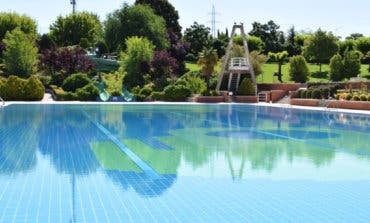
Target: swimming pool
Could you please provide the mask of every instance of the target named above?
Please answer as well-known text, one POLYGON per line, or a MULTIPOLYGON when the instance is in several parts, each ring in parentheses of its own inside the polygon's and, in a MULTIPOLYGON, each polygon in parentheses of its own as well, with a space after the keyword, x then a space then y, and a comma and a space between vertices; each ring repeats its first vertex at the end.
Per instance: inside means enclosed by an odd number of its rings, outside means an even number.
POLYGON ((255 222, 369 222, 370 216, 370 116, 270 107, 226 104, 217 105, 11 105, 0 110, 0 222, 255 222))

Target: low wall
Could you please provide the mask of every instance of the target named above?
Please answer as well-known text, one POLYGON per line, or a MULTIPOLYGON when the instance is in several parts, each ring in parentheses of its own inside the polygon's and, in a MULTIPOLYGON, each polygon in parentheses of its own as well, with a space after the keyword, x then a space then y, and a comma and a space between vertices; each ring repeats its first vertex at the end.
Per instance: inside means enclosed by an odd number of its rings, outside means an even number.
POLYGON ((234 99, 235 102, 240 103, 258 103, 258 97, 256 96, 235 96, 234 99))
POLYGON ((194 101, 200 103, 218 103, 225 102, 225 100, 224 96, 198 96, 194 98, 194 101))
POLYGON ((291 99, 291 105, 306 106, 312 106, 316 107, 319 106, 320 100, 316 99, 298 99, 295 98, 291 99))
POLYGON ((283 98, 286 94, 286 91, 282 90, 271 90, 270 95, 271 95, 270 98, 271 96, 270 100, 273 102, 276 102, 283 98))
POLYGON ((267 91, 278 90, 282 90, 286 92, 284 93, 288 93, 290 91, 294 91, 298 90, 301 86, 301 84, 299 83, 277 83, 273 84, 258 84, 258 90, 261 91, 267 91))
POLYGON ((326 101, 326 106, 329 108, 338 108, 347 109, 364 110, 370 110, 370 102, 360 101, 354 101, 336 100, 326 101))

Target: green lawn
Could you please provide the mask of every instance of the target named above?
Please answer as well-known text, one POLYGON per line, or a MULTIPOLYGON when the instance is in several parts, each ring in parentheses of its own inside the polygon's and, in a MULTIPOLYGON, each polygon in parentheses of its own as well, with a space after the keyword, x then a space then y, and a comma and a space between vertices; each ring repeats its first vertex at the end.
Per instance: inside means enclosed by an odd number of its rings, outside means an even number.
MULTIPOLYGON (((263 73, 258 76, 257 78, 257 82, 260 83, 277 83, 279 82, 277 78, 278 77, 273 77, 274 71, 275 73, 278 69, 278 65, 274 63, 267 63, 263 65, 263 73)), ((315 64, 309 64, 309 70, 310 68, 311 75, 309 78, 309 82, 328 82, 328 78, 326 77, 320 77, 320 75, 318 75, 319 71, 319 66, 315 64)), ((289 66, 290 65, 287 64, 283 65, 282 69, 283 77, 282 75, 283 82, 291 82, 289 79, 289 71, 288 73, 289 66)), ((370 80, 370 74, 367 69, 368 69, 368 65, 364 64, 363 64, 361 68, 361 76, 366 78, 370 80)), ((196 64, 190 63, 186 63, 186 66, 189 70, 193 71, 200 70, 200 69, 196 64)), ((328 64, 323 64, 322 67, 322 71, 327 73, 329 71, 329 67, 328 64)), ((220 71, 220 65, 221 67, 220 63, 216 69, 216 73, 220 71)))

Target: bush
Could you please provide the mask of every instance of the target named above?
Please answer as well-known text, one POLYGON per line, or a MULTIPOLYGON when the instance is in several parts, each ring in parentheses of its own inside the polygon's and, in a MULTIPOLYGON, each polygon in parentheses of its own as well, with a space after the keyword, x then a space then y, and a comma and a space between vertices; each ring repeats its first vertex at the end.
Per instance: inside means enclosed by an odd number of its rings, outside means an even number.
POLYGON ((23 100, 25 99, 24 87, 27 81, 16 76, 11 75, 7 80, 5 83, 3 90, 3 99, 6 100, 14 101, 23 100))
POLYGON ((6 44, 6 49, 4 53, 4 58, 5 68, 8 73, 12 74, 16 74, 21 77, 28 77, 34 72, 36 68, 38 48, 35 45, 35 40, 33 36, 25 34, 18 28, 10 32, 5 35, 5 39, 2 41, 6 44))
POLYGON ((352 94, 346 94, 345 96, 345 100, 351 100, 352 98, 352 94))
POLYGON ((367 98, 368 101, 370 101, 370 95, 368 95, 367 98))
POLYGON ((312 93, 311 98, 316 99, 321 99, 322 97, 321 98, 321 93, 320 89, 315 89, 311 91, 313 92, 312 93))
POLYGON ((239 94, 237 95, 255 95, 255 89, 251 80, 249 79, 251 78, 244 78, 240 85, 237 93, 239 94))
POLYGON ((205 90, 206 92, 206 82, 200 77, 200 73, 198 72, 188 72, 179 79, 176 83, 178 85, 182 85, 186 86, 190 90, 192 94, 202 94, 205 90))
POLYGON ((112 96, 115 97, 121 97, 122 96, 122 92, 115 90, 109 94, 112 96))
POLYGON ((93 83, 89 83, 89 84, 85 86, 82 88, 78 88, 76 91, 77 96, 78 100, 83 101, 95 101, 99 94, 99 92, 97 88, 93 83))
POLYGON ((306 98, 309 99, 313 98, 312 97, 312 90, 307 90, 306 94, 306 98))
POLYGON ((309 69, 305 59, 303 56, 299 55, 300 56, 295 56, 291 57, 289 67, 290 65, 289 71, 290 79, 295 82, 302 83, 303 83, 307 82, 309 74, 309 69))
POLYGON ((343 65, 342 58, 339 54, 335 54, 330 60, 329 69, 329 76, 330 80, 335 81, 341 81, 343 78, 343 65))
POLYGON ((33 101, 38 101, 43 99, 45 91, 45 87, 44 86, 40 80, 34 76, 31 76, 27 81, 25 84, 24 89, 25 99, 33 101))
POLYGON ((307 90, 303 90, 301 93, 301 98, 305 99, 306 97, 307 99, 307 90))
POLYGON ((302 96, 302 94, 303 90, 299 90, 295 92, 295 96, 293 97, 297 98, 301 98, 302 96))
POLYGON ((45 88, 49 87, 49 86, 51 83, 52 77, 50 76, 39 76, 39 79, 45 88))
POLYGON ((329 94, 329 92, 331 97, 331 92, 332 92, 330 88, 324 87, 322 88, 320 88, 321 96, 321 98, 326 99, 328 98, 329 94))
POLYGON ((164 92, 152 92, 151 97, 153 100, 164 100, 165 96, 164 92))
POLYGON ((363 94, 360 95, 360 100, 363 101, 367 101, 367 95, 363 94))
POLYGON ((191 93, 189 89, 185 86, 181 85, 168 85, 164 90, 164 99, 170 101, 183 101, 188 97, 189 97, 191 93))
POLYGON ((75 92, 78 88, 82 88, 92 82, 91 81, 87 74, 79 73, 75 74, 73 74, 65 79, 63 82, 62 87, 64 91, 68 91, 75 92))
POLYGON ((220 96, 221 95, 219 91, 215 90, 208 90, 204 92, 203 95, 206 96, 220 96))
POLYGON ((4 97, 4 93, 5 91, 4 90, 6 82, 7 81, 3 80, 0 76, 0 97, 4 97))
POLYGON ((353 95, 352 100, 356 101, 360 101, 360 96, 356 94, 357 95, 353 95))
POLYGON ((347 51, 344 53, 343 64, 343 74, 342 74, 344 78, 348 78, 355 77, 361 73, 361 63, 360 59, 362 56, 362 54, 360 52, 356 51, 347 51))

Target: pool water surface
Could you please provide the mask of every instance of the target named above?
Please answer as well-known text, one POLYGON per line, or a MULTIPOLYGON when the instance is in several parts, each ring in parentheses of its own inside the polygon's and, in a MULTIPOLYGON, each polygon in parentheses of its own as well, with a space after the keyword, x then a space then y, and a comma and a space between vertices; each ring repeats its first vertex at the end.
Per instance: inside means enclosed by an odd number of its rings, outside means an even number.
POLYGON ((244 105, 225 105, 11 105, 0 109, 0 222, 204 222, 370 222, 370 115, 244 105))

